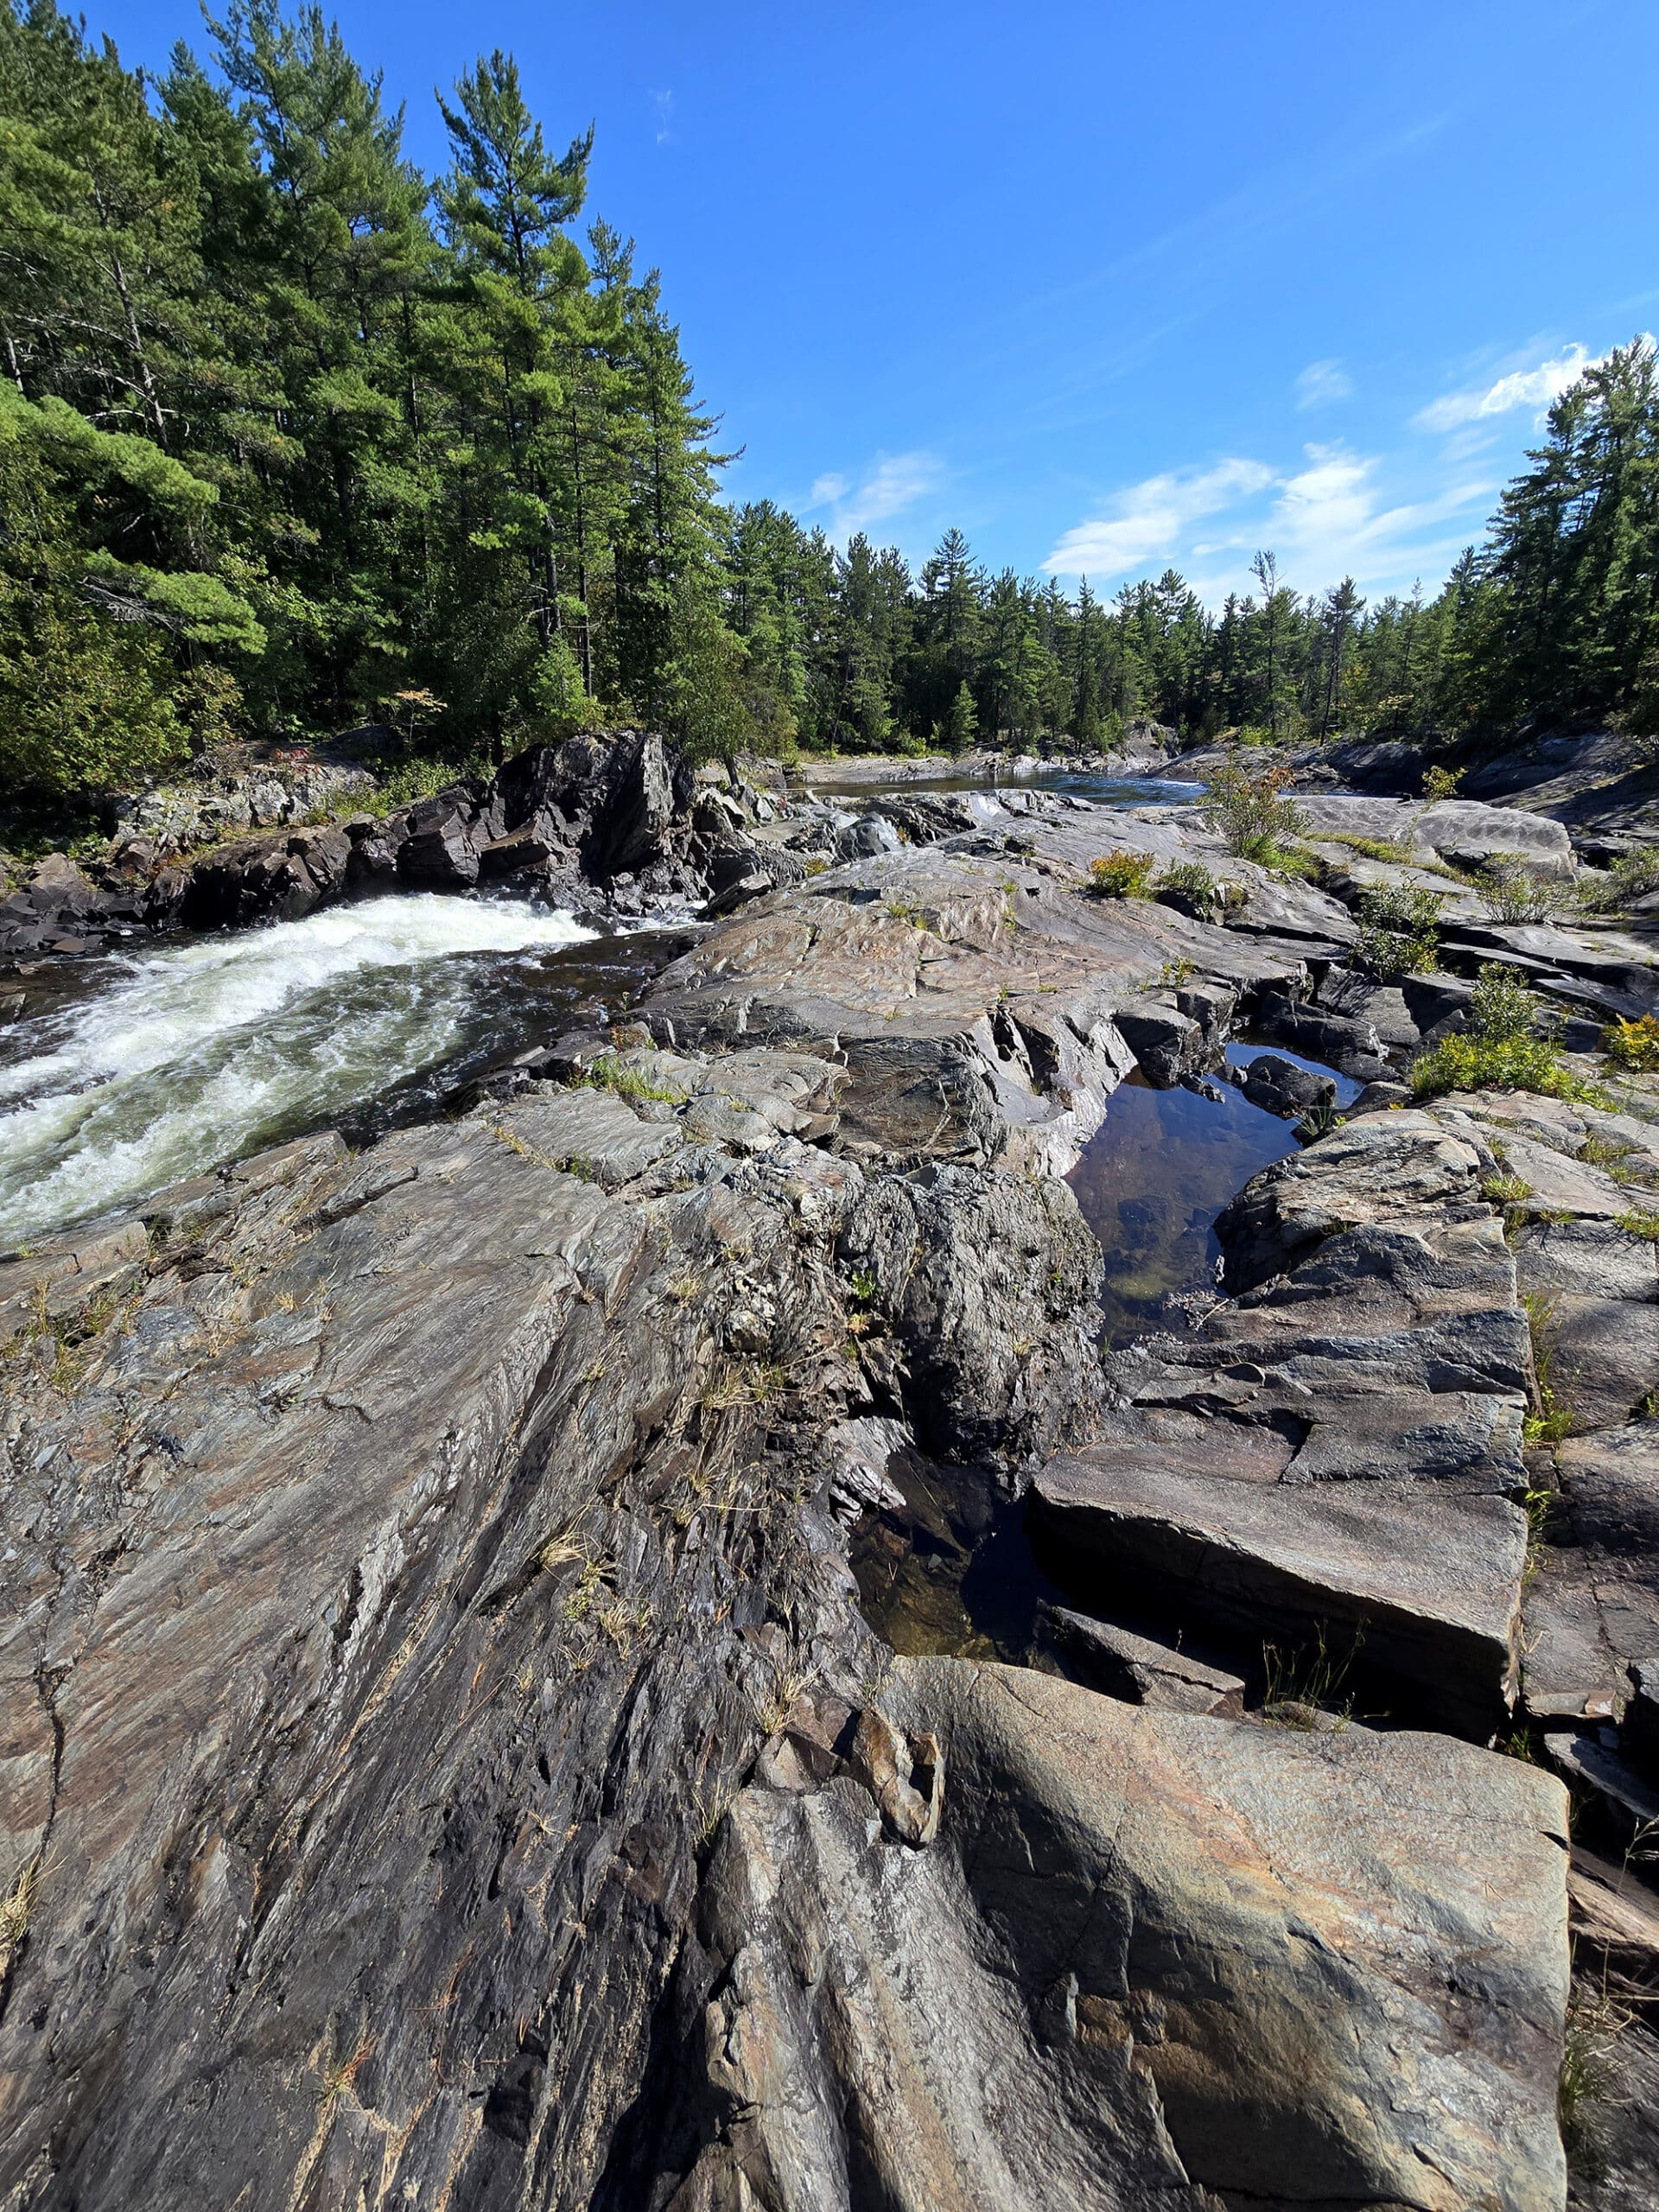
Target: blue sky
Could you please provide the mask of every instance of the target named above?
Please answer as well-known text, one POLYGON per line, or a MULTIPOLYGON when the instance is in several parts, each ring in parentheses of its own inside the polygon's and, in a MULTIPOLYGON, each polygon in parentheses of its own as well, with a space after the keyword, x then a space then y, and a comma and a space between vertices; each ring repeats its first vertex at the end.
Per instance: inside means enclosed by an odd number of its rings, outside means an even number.
MULTIPOLYGON (((1243 582, 1253 549, 1272 546, 1287 582, 1313 590, 1351 571, 1368 594, 1436 585, 1536 435, 1541 410, 1580 363, 1659 322, 1659 205, 1651 168, 1659 92, 1659 6, 1644 0, 1391 0, 1389 4, 738 4, 736 0, 595 0, 459 10, 423 0, 348 0, 337 12, 350 42, 408 105, 410 150, 429 167, 443 158, 433 97, 482 46, 510 46, 555 142, 596 123, 590 208, 637 238, 642 263, 658 264, 704 401, 721 414, 732 497, 774 499, 842 537, 860 526, 918 559, 954 521, 988 564, 1116 586, 1174 563, 1214 601, 1243 582)), ((200 38, 186 0, 118 0, 90 18, 135 62, 160 65, 174 37, 200 38)))

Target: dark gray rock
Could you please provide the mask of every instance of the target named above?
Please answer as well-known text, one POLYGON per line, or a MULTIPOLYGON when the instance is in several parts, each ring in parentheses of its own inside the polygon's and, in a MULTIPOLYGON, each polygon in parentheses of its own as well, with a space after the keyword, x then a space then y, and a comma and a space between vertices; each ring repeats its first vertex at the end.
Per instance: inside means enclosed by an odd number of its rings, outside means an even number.
POLYGON ((1319 1113, 1335 1109, 1336 1085, 1331 1077, 1317 1075, 1278 1055, 1263 1053, 1256 1055, 1244 1068, 1230 1071, 1249 1103, 1287 1118, 1300 1120, 1310 1113, 1319 1113))
POLYGON ((1177 1712, 1240 1717, 1246 1685, 1243 1677, 1208 1664, 1189 1654, 1095 1617, 1065 1607, 1044 1604, 1041 1622, 1071 1670, 1090 1687, 1130 1703, 1177 1712))

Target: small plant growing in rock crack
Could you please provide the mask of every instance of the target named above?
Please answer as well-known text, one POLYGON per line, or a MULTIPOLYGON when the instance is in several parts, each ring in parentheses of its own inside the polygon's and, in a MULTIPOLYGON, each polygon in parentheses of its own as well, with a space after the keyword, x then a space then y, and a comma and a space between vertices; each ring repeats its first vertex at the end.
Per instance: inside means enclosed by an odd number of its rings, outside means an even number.
POLYGON ((1329 1649, 1325 1624, 1319 1623, 1312 1643, 1286 1648, 1270 1641, 1262 1645, 1264 1689, 1261 1717, 1269 1724, 1301 1731, 1316 1730, 1322 1714, 1333 1717, 1338 1728, 1346 1725, 1352 1718, 1352 1696, 1344 1694, 1344 1685, 1365 1638, 1363 1625, 1356 1628, 1347 1653, 1338 1656, 1329 1649))
POLYGON ((1427 804, 1433 804, 1452 798, 1463 782, 1466 769, 1450 769, 1441 764, 1434 764, 1429 767, 1425 777, 1422 797, 1427 804))
POLYGON ((695 1300, 701 1294, 704 1287, 704 1277, 692 1271, 686 1271, 678 1275, 668 1284, 666 1295, 677 1304, 688 1304, 695 1300))
POLYGON ((931 925, 926 911, 918 905, 897 897, 889 897, 884 903, 886 912, 890 915, 925 932, 928 931, 931 925))
POLYGON ((1195 963, 1189 956, 1183 955, 1173 960, 1166 961, 1160 969, 1158 982, 1160 988, 1178 988, 1188 983, 1196 972, 1195 963))
POLYGON ((1569 901, 1569 888, 1560 879, 1529 862, 1522 855, 1497 854, 1487 861, 1478 880, 1478 897, 1489 918, 1501 923, 1518 925, 1541 923, 1552 918, 1569 901))
POLYGON ((1116 849, 1090 862, 1089 890, 1096 898, 1124 899, 1144 899, 1150 895, 1151 879, 1157 866, 1157 855, 1116 849))
POLYGON ((1581 912, 1591 915, 1619 912, 1659 887, 1659 848, 1649 848, 1638 852, 1618 855, 1605 872, 1581 877, 1574 887, 1573 902, 1581 912))
POLYGON ((1336 844, 1365 857, 1392 865, 1406 866, 1413 864, 1419 857, 1413 847, 1399 841, 1375 838, 1357 834, 1321 831, 1321 842, 1336 844))
POLYGON ((319 2092, 319 2103, 327 2111, 354 2085, 356 2075, 370 2055, 372 2048, 371 2041, 365 2034, 349 2055, 337 2057, 325 2064, 319 2092))
POLYGON ((704 1386, 698 1402, 707 1410, 713 1412, 764 1404, 782 1394, 787 1381, 782 1363, 776 1361, 757 1361, 746 1365, 733 1362, 724 1362, 704 1386))
POLYGON ((1439 966, 1439 927, 1443 893, 1391 886, 1365 891, 1359 901, 1359 926, 1354 945, 1354 959, 1377 980, 1387 982, 1408 974, 1433 970, 1439 966))
POLYGON ((1207 866, 1200 861, 1191 859, 1170 863, 1157 879, 1154 888, 1157 896, 1167 893, 1186 896, 1196 901, 1211 901, 1223 894, 1224 889, 1207 866))
POLYGON ((1345 1118, 1337 1107, 1334 1099, 1325 1099, 1311 1108, 1296 1126, 1294 1134, 1302 1143, 1311 1144, 1344 1125, 1345 1118))
POLYGON ((1533 1195, 1533 1186, 1517 1174, 1505 1171, 1485 1177, 1478 1185, 1480 1196, 1503 1213, 1506 1236, 1511 1236, 1518 1230, 1524 1217, 1521 1211, 1525 1200, 1533 1195))
POLYGON ((1554 1444, 1570 1433, 1574 1416, 1572 1406, 1558 1393, 1554 1379, 1554 1364, 1559 1326, 1556 1296, 1549 1293, 1522 1293, 1520 1302, 1527 1315, 1532 1350, 1537 1407, 1523 1421, 1523 1440, 1529 1444, 1554 1444))
POLYGON ((0 1988, 3 1986, 14 1961, 27 1939, 29 1920, 41 1870, 39 1854, 27 1861, 17 1875, 9 1893, 0 1902, 0 1988))
POLYGON ((1659 1243, 1659 1212, 1638 1209, 1616 1217, 1616 1226, 1626 1234, 1643 1241, 1659 1243))
POLYGON ((1605 2171, 1605 2161, 1594 2124, 1600 2108, 1612 2101, 1618 2081, 1615 2056, 1619 2039, 1635 2016, 1603 1994, 1586 1999, 1576 1999, 1568 2005, 1557 2094, 1557 2114, 1570 2173, 1592 2182, 1605 2171))
POLYGON ((1451 1090, 1487 1088, 1521 1090, 1611 1108, 1614 1103, 1605 1092, 1575 1077, 1561 1065, 1558 1048, 1550 1039, 1532 1033, 1537 1001, 1518 971, 1503 963, 1488 963, 1480 969, 1469 1009, 1469 1026, 1419 1056, 1411 1070, 1412 1088, 1418 1097, 1437 1096, 1451 1090))
POLYGON ((639 1067, 622 1063, 615 1055, 602 1055, 582 1071, 576 1086, 606 1090, 628 1100, 660 1102, 677 1105, 686 1103, 691 1094, 686 1090, 655 1080, 639 1067))
POLYGON ((1586 1135, 1575 1155, 1581 1162, 1615 1172, 1629 1160, 1637 1148, 1630 1141, 1608 1136, 1599 1130, 1592 1129, 1586 1135))

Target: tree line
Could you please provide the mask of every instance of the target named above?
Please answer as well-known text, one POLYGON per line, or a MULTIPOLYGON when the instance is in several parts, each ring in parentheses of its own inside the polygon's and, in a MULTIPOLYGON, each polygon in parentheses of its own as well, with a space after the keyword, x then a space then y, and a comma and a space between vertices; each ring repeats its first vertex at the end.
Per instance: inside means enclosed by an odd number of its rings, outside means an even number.
POLYGON ((275 0, 232 0, 208 25, 207 63, 181 45, 159 78, 131 70, 48 0, 3 0, 0 41, 0 774, 10 793, 63 794, 131 782, 238 735, 301 739, 372 717, 457 754, 618 720, 646 721, 698 749, 1115 742, 1128 719, 1147 714, 1197 741, 1234 728, 1314 737, 1357 728, 1429 739, 1525 713, 1649 713, 1655 682, 1656 386, 1652 347, 1641 340, 1586 374, 1551 413, 1548 443, 1507 494, 1486 547, 1465 556, 1439 596, 1364 603, 1350 580, 1308 598, 1258 555, 1253 590, 1211 613, 1173 571, 1104 597, 982 569, 956 531, 918 567, 858 536, 842 549, 770 503, 721 504, 715 419, 702 409, 656 274, 585 204, 592 133, 551 148, 507 54, 482 55, 439 102, 448 166, 428 178, 404 151, 404 119, 316 5, 284 16, 275 0))

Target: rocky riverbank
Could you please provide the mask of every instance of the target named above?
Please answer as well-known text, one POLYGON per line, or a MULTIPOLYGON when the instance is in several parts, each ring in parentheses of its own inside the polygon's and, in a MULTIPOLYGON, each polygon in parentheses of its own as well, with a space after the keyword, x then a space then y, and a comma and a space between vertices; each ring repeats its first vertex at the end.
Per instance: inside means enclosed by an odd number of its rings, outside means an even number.
MULTIPOLYGON (((1567 2192, 1555 2096, 1570 2026, 1569 1917, 1604 1993, 1650 1988, 1656 1955, 1637 1834, 1655 1785, 1653 1657, 1659 1653, 1659 1286, 1643 1219, 1659 1093, 1634 1077, 1599 1104, 1482 1091, 1402 1104, 1409 1054, 1463 1020, 1477 960, 1511 958, 1584 1027, 1656 1004, 1645 925, 1448 929, 1452 972, 1374 987, 1353 963, 1356 899, 1235 860, 1184 808, 1109 814, 1052 793, 895 795, 860 813, 709 790, 646 740, 529 757, 439 814, 349 834, 344 863, 633 899, 699 895, 715 925, 647 988, 629 1026, 550 1037, 456 1117, 397 1131, 357 1157, 327 1133, 156 1194, 131 1217, 0 1262, 6 1378, 0 1869, 0 2199, 23 2205, 796 2207, 1560 2207, 1567 2192), (1127 1077, 1202 1084, 1246 1029, 1370 1082, 1351 1116, 1251 1182, 1222 1219, 1223 1283, 1134 1343, 1101 1341, 1098 1249, 1065 1182, 1127 1077), (1018 1496, 1063 1604, 1033 1623, 1033 1665, 893 1654, 861 1617, 849 1532, 900 1508, 906 1465, 1018 1496), (1090 862, 1122 848, 1205 865, 1217 892, 1133 901, 1090 896, 1090 862)), ((1243 1078, 1293 1116, 1315 1103, 1285 1060, 1243 1078)), ((1603 2130, 1612 2186, 1649 2154, 1630 2126, 1603 2130)), ((1467 813, 1424 854, 1476 850, 1467 813)))

